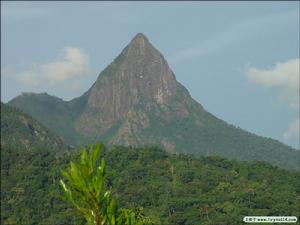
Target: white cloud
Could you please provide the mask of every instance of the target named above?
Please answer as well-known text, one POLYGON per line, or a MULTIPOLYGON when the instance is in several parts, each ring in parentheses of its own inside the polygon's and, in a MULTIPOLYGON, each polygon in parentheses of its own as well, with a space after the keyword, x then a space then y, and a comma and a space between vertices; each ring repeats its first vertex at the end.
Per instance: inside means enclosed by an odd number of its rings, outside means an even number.
POLYGON ((295 58, 297 59, 292 59, 286 62, 281 63, 277 63, 273 68, 269 69, 259 69, 248 67, 245 72, 247 77, 250 81, 262 86, 269 87, 277 87, 281 89, 281 99, 287 101, 291 108, 298 109, 299 105, 299 68, 300 58, 295 58))
POLYGON ((299 138, 299 128, 300 120, 298 117, 298 119, 289 124, 289 126, 286 132, 284 132, 283 137, 286 141, 287 140, 294 138, 299 138))
MULTIPOLYGON (((300 59, 296 58, 285 62, 276 63, 274 67, 269 69, 257 69, 252 67, 248 67, 245 71, 245 73, 249 80, 255 84, 267 87, 276 87, 280 89, 280 99, 288 103, 291 110, 296 110, 299 114, 299 82, 300 70, 299 72, 300 59)), ((290 139, 299 138, 299 118, 290 124, 286 132, 284 132, 283 137, 286 140, 290 139)))
POLYGON ((63 56, 48 63, 42 64, 37 64, 33 65, 30 69, 17 74, 17 80, 26 86, 31 87, 37 86, 41 83, 47 82, 51 85, 64 82, 69 81, 76 77, 86 75, 89 71, 89 58, 81 49, 73 47, 67 47, 62 50, 63 56))
POLYGON ((46 77, 44 78, 48 80, 51 82, 57 82, 64 81, 76 76, 81 75, 87 74, 89 70, 89 60, 88 58, 80 49, 72 47, 68 47, 64 49, 63 48, 64 55, 63 59, 57 60, 54 61, 47 64, 41 65, 42 74, 46 77))

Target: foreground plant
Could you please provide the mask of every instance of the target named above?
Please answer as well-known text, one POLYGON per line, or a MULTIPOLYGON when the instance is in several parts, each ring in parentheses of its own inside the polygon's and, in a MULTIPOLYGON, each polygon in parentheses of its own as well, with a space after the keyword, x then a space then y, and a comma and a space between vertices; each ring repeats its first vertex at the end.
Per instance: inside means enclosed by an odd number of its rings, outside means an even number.
POLYGON ((104 158, 100 159, 100 152, 103 145, 97 144, 93 149, 92 145, 88 151, 84 148, 81 155, 81 160, 77 163, 71 162, 69 167, 66 171, 62 171, 62 175, 66 178, 66 182, 60 179, 60 183, 63 189, 66 198, 78 211, 86 220, 88 225, 130 225, 145 224, 143 221, 149 220, 147 219, 136 216, 135 211, 127 209, 119 209, 115 200, 111 197, 111 193, 109 190, 105 190, 105 163, 104 158))

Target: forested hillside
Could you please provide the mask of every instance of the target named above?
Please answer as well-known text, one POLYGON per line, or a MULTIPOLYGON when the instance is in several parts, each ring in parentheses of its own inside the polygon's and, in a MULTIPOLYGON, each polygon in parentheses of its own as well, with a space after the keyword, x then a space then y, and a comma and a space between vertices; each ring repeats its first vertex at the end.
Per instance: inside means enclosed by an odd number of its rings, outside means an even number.
POLYGON ((67 146, 62 139, 36 120, 27 114, 16 108, 8 105, 1 102, 1 147, 11 147, 15 148, 28 150, 33 148, 42 148, 52 149, 56 151, 67 148, 67 146))
MULTIPOLYGON (((299 184, 300 177, 298 173, 280 169, 262 162, 240 163, 217 157, 205 157, 198 159, 188 155, 173 155, 154 147, 134 149, 136 148, 115 147, 114 149, 103 151, 107 164, 106 186, 112 187, 113 193, 122 207, 133 208, 143 206, 145 215, 151 217, 155 224, 176 225, 241 224, 244 215, 287 215, 299 216, 300 195, 299 184)), ((83 224, 70 208, 61 200, 61 190, 59 186, 60 170, 66 167, 70 160, 79 160, 79 150, 54 153, 48 149, 23 151, 5 146, 1 148, 1 224, 67 224, 83 224)))

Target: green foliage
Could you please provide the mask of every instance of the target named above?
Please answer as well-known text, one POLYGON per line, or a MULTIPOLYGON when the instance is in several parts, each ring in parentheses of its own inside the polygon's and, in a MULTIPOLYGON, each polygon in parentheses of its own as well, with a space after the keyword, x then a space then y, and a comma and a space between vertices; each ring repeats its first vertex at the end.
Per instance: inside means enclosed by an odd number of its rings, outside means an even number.
POLYGON ((234 224, 241 224, 244 215, 293 215, 299 217, 300 194, 299 189, 299 173, 283 170, 261 162, 247 162, 239 163, 235 161, 230 161, 217 156, 197 158, 187 155, 171 155, 156 148, 142 148, 134 149, 120 146, 106 153, 105 156, 108 167, 109 182, 115 189, 117 201, 124 207, 134 207, 138 205, 144 207, 145 213, 153 218, 157 218, 155 224, 167 225, 171 224, 178 225, 216 224, 221 225, 234 224))
POLYGON ((88 138, 84 138, 75 130, 73 125, 76 118, 85 104, 86 95, 81 96, 81 97, 68 102, 62 100, 62 99, 49 95, 46 93, 37 94, 31 93, 25 93, 7 103, 11 106, 17 107, 27 113, 47 127, 52 130, 59 135, 64 138, 65 142, 70 145, 86 144, 88 138))
POLYGON ((100 151, 103 145, 97 144, 94 149, 91 145, 89 151, 84 148, 81 155, 81 160, 77 163, 71 162, 67 171, 62 170, 62 175, 67 179, 67 183, 60 179, 60 183, 63 189, 65 196, 70 203, 83 215, 87 222, 87 224, 94 225, 125 225, 146 224, 145 218, 139 213, 137 218, 134 210, 124 209, 119 209, 115 200, 111 196, 111 191, 105 191, 105 162, 103 158, 101 160, 100 165, 97 166, 97 161, 99 161, 100 151))
POLYGON ((67 148, 62 139, 46 128, 30 116, 24 113, 18 109, 10 106, 6 104, 1 103, 1 145, 6 146, 14 146, 14 148, 23 148, 28 149, 33 147, 38 148, 45 148, 52 149, 56 151, 62 149, 67 148))
MULTIPOLYGON (((80 218, 71 214, 71 211, 65 203, 60 200, 59 177, 59 168, 66 163, 62 156, 50 149, 44 148, 33 147, 29 149, 9 147, 1 145, 1 224, 14 224, 18 225, 23 224, 47 225, 58 224, 64 225, 75 224, 75 220, 80 224, 80 218)), ((66 151, 63 157, 70 157, 66 151)))
MULTIPOLYGON (((198 159, 194 157, 185 155, 172 155, 154 147, 140 148, 130 148, 119 146, 110 150, 102 149, 100 158, 104 158, 107 164, 103 190, 111 190, 110 199, 112 195, 118 204, 118 215, 127 213, 121 209, 133 209, 135 214, 138 225, 148 222, 156 225, 206 225, 210 224, 227 225, 241 225, 243 216, 248 215, 267 215, 271 216, 288 215, 299 217, 300 194, 299 185, 300 177, 298 172, 288 171, 260 162, 245 162, 241 163, 224 159, 219 157, 203 157, 198 159)), ((60 187, 61 167, 68 171, 70 161, 76 162, 81 159, 82 151, 72 151, 56 152, 46 148, 36 148, 32 146, 29 150, 16 148, 12 144, 10 147, 1 145, 1 224, 66 225, 82 225, 86 223, 72 206, 61 199, 62 191, 60 187)), ((101 160, 96 161, 95 165, 101 165, 101 160)), ((93 156, 87 152, 87 158, 93 156)), ((75 165, 79 168, 81 161, 75 165)), ((95 176, 98 170, 93 170, 95 176)), ((67 178, 65 182, 69 189, 67 178)), ((127 211, 128 215, 133 211, 127 211)), ((75 194, 71 196, 75 199, 75 194)))

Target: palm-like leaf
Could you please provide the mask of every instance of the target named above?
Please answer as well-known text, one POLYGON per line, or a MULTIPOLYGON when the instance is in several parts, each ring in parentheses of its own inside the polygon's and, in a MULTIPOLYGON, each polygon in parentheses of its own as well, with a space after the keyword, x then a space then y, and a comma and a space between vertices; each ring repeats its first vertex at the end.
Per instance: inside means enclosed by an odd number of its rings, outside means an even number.
POLYGON ((81 155, 79 163, 71 162, 68 169, 62 171, 62 175, 67 181, 60 180, 60 185, 61 185, 66 198, 84 217, 88 225, 135 225, 136 223, 135 213, 133 211, 125 209, 119 209, 115 200, 111 196, 111 191, 104 191, 105 177, 105 169, 106 165, 104 159, 101 158, 100 165, 96 166, 96 163, 99 162, 102 145, 98 144, 93 148, 91 145, 88 152, 84 147, 81 155))

